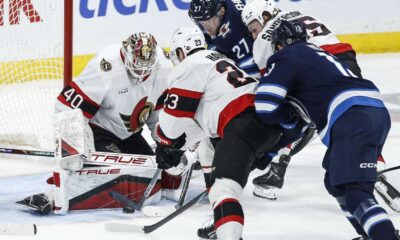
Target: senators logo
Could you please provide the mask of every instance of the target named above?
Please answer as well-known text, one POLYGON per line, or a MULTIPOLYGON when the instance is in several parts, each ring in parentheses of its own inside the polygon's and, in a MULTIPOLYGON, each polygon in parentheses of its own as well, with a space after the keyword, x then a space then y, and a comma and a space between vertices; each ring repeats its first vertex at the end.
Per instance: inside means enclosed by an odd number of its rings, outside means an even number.
POLYGON ((120 113, 120 116, 125 126, 127 131, 130 132, 135 133, 141 130, 143 126, 146 122, 149 117, 154 110, 154 105, 150 102, 146 102, 147 98, 148 97, 144 97, 144 98, 140 100, 133 110, 131 116, 120 113))
POLYGON ((102 71, 107 72, 112 70, 112 66, 110 62, 109 62, 103 58, 100 63, 100 67, 102 71))

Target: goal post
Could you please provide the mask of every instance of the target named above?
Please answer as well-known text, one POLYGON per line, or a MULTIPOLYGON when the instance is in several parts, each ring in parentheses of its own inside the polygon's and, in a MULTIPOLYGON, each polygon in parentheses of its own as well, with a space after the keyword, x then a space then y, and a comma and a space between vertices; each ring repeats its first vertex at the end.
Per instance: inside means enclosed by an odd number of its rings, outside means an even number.
POLYGON ((73 0, 0 0, 0 148, 14 148, 47 150, 52 151, 54 147, 53 130, 53 121, 54 105, 57 96, 65 85, 72 81, 73 65, 73 0))

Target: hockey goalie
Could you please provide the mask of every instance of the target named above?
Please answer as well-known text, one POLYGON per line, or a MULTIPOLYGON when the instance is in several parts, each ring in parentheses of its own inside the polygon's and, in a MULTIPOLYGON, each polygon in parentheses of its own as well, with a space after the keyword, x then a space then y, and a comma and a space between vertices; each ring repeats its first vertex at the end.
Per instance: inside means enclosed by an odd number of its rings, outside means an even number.
MULTIPOLYGON (((165 58, 155 39, 150 33, 139 32, 131 35, 120 44, 111 45, 105 48, 95 55, 89 62, 81 75, 64 88, 57 99, 55 107, 56 114, 54 119, 56 148, 55 153, 56 167, 53 175, 47 182, 54 185, 54 189, 47 193, 35 194, 16 203, 26 207, 40 214, 47 214, 53 211, 57 214, 64 214, 72 210, 80 210, 110 208, 117 208, 123 205, 110 196, 110 192, 117 192, 137 203, 142 197, 151 179, 156 175, 157 167, 153 159, 153 150, 141 133, 145 123, 151 132, 158 120, 158 112, 163 106, 163 101, 167 84, 166 79, 172 65, 165 58)), ((162 172, 144 204, 155 203, 161 199, 162 189, 167 198, 178 199, 181 182, 181 178, 185 172, 183 167, 179 170, 175 169, 171 171, 174 175, 162 172)))

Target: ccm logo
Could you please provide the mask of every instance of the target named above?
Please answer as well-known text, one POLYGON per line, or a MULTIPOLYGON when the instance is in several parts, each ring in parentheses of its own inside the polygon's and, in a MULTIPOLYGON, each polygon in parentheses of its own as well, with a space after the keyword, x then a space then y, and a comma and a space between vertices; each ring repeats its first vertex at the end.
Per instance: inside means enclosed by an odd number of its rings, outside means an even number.
POLYGON ((377 164, 375 163, 361 163, 360 166, 360 168, 377 168, 377 164))

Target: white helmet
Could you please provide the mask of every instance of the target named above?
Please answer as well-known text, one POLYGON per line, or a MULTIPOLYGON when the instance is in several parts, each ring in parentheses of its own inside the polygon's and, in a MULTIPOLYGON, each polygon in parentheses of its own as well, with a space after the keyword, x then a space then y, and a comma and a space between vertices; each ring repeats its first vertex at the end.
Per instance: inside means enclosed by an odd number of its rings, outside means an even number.
POLYGON ((148 78, 151 73, 157 62, 157 43, 153 35, 143 32, 139 32, 133 34, 126 39, 122 44, 121 52, 123 57, 123 61, 126 68, 131 79, 134 83, 139 84, 143 82, 148 78))
POLYGON ((202 32, 198 28, 194 27, 180 27, 173 33, 170 46, 170 52, 169 56, 172 61, 175 65, 179 64, 180 62, 177 55, 178 54, 177 50, 182 49, 185 58, 192 50, 201 48, 204 49, 206 48, 206 43, 202 32))
POLYGON ((264 26, 264 22, 263 15, 264 12, 268 12, 271 16, 273 18, 276 14, 277 8, 276 10, 276 5, 274 0, 250 0, 245 6, 243 10, 242 11, 241 15, 243 23, 247 26, 254 20, 256 20, 263 26, 264 26))

